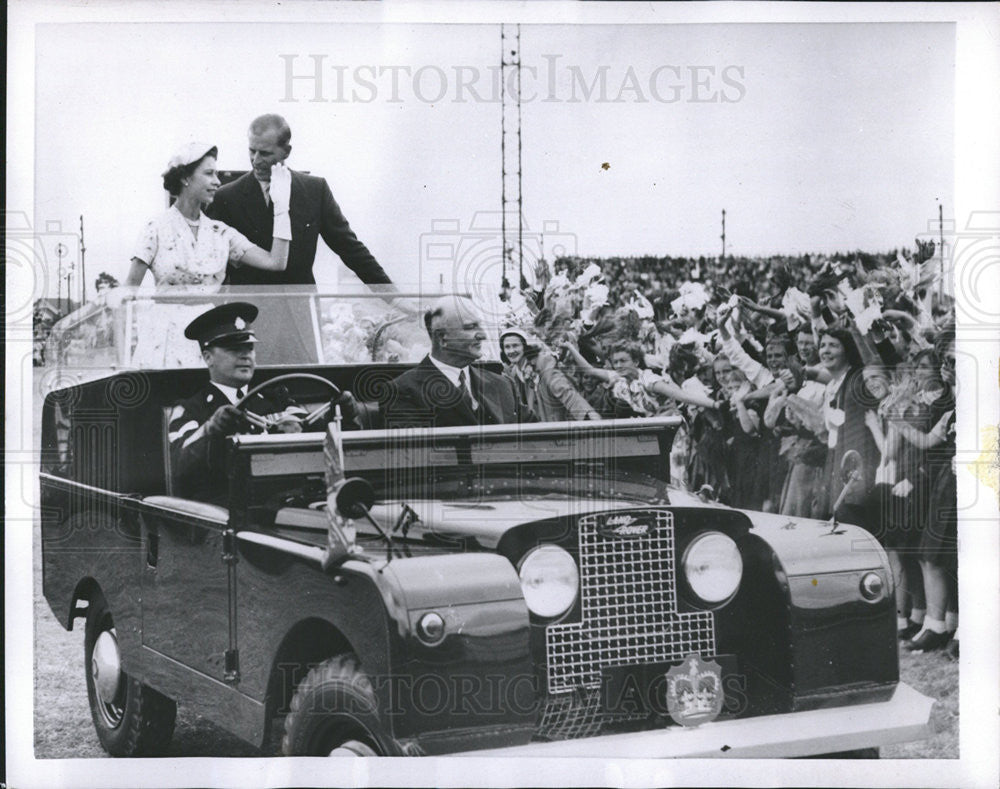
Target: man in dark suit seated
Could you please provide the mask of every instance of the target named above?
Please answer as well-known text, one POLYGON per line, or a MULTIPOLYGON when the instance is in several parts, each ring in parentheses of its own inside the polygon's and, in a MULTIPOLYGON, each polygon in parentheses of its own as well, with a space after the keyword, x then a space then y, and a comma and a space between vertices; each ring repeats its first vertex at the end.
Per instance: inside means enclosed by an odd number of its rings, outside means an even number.
MULTIPOLYGON (((391 280, 368 249, 356 236, 334 198, 325 179, 293 171, 289 212, 293 232, 286 270, 278 272, 247 268, 228 268, 226 284, 238 285, 315 284, 313 268, 319 236, 364 283, 371 285, 390 285, 391 280)), ((266 250, 271 249, 273 218, 268 192, 272 166, 285 160, 291 152, 291 131, 285 119, 278 115, 270 114, 258 117, 251 123, 248 134, 252 171, 219 189, 206 212, 211 218, 222 221, 239 231, 253 243, 266 250)))
POLYGON ((470 365, 482 354, 482 343, 488 338, 482 328, 478 311, 470 299, 459 297, 445 297, 424 314, 425 325, 430 336, 432 347, 430 353, 414 368, 393 380, 384 405, 386 414, 385 423, 386 428, 423 426, 432 427, 516 423, 530 420, 530 415, 522 411, 510 379, 485 369, 470 365))
POLYGON ((174 406, 169 419, 169 434, 171 465, 176 495, 206 501, 225 502, 228 496, 227 481, 224 465, 224 438, 238 433, 259 433, 269 430, 286 433, 301 432, 300 418, 306 414, 287 397, 270 399, 259 393, 252 395, 242 410, 235 405, 244 399, 255 370, 255 336, 250 325, 258 313, 258 308, 249 303, 235 302, 214 307, 196 318, 185 328, 185 337, 198 341, 211 381, 191 397, 174 406))

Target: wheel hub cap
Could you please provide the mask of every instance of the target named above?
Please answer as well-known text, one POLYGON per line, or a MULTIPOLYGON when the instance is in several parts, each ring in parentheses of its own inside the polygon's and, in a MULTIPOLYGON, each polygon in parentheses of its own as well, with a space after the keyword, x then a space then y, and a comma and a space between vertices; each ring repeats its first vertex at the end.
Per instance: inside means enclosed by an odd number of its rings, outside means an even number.
POLYGON ((118 692, 120 681, 120 659, 116 636, 110 631, 104 631, 99 636, 94 647, 92 657, 92 669, 94 684, 101 699, 106 704, 111 704, 115 699, 118 692))

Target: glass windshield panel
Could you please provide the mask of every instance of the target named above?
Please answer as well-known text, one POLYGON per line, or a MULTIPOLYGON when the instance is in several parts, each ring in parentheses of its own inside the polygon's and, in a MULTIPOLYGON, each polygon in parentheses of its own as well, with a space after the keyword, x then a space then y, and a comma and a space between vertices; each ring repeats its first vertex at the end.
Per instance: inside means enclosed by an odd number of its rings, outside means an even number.
MULTIPOLYGON (((198 289, 174 288, 157 291, 119 288, 99 293, 94 300, 55 324, 46 351, 48 362, 62 368, 73 368, 77 379, 97 377, 122 369, 202 369, 204 364, 197 344, 184 337, 184 329, 195 317, 211 307, 231 301, 248 301, 260 309, 253 327, 258 339, 257 362, 260 366, 303 366, 379 363, 417 363, 431 347, 422 314, 442 293, 426 294, 400 284, 396 290, 358 284, 351 286, 283 286, 275 287, 227 286, 211 293, 198 289)), ((488 338, 484 346, 484 360, 499 359, 497 323, 505 313, 496 294, 479 291, 475 296, 488 338)))

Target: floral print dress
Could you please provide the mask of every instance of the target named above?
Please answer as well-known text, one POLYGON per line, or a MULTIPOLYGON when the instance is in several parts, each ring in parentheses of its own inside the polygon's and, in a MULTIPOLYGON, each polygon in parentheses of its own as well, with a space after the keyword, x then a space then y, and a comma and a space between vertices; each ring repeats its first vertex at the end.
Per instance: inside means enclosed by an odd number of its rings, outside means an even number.
POLYGON ((245 254, 253 245, 245 236, 222 222, 210 219, 201 213, 197 238, 188 222, 175 206, 171 206, 167 211, 147 223, 140 234, 133 257, 142 261, 152 271, 156 286, 195 286, 215 290, 221 286, 226 276, 227 264, 231 261, 236 267, 245 254))

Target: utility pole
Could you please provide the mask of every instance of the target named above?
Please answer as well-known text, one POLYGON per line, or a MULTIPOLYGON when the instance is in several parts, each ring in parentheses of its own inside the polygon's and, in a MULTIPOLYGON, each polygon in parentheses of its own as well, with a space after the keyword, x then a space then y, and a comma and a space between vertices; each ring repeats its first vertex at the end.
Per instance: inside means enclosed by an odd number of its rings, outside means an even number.
POLYGON ((523 269, 523 218, 522 191, 521 87, 520 25, 501 24, 501 35, 501 209, 503 270, 501 283, 502 293, 509 293, 510 285, 508 270, 514 268, 514 249, 513 228, 508 228, 508 212, 517 211, 517 253, 518 287, 524 287, 526 280, 523 269), (517 88, 515 96, 508 89, 511 76, 515 78, 517 88))
POLYGON ((86 282, 85 259, 85 252, 86 250, 84 238, 84 227, 83 216, 80 214, 79 258, 81 269, 81 307, 86 301, 86 282))
POLYGON ((726 254, 726 233, 725 224, 726 210, 722 208, 722 220, 721 224, 722 230, 721 234, 722 248, 721 259, 724 259, 726 254))
MULTIPOLYGON (((56 244, 55 251, 58 259, 57 282, 57 309, 60 317, 63 317, 62 289, 63 273, 63 259, 69 250, 61 242, 56 244)), ((67 291, 67 301, 69 301, 70 295, 67 291)))
POLYGON ((945 251, 943 229, 943 206, 939 201, 939 252, 941 261, 940 266, 940 276, 938 290, 939 302, 943 296, 944 288, 945 266, 945 251))

